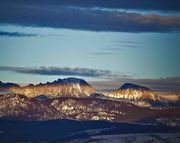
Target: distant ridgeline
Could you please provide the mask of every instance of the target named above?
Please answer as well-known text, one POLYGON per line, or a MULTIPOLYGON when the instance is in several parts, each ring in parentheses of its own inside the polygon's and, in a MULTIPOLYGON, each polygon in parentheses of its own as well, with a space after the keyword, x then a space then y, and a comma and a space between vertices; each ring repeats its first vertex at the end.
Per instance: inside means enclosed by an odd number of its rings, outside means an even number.
MULTIPOLYGON (((79 97, 77 98, 84 97, 101 98, 122 99, 134 101, 144 101, 147 103, 153 104, 155 100, 157 106, 157 102, 159 105, 162 100, 164 105, 165 104, 164 99, 163 99, 158 95, 150 89, 146 87, 130 83, 126 83, 124 84, 118 89, 112 91, 100 93, 97 93, 95 89, 88 83, 85 80, 76 78, 66 78, 64 79, 59 79, 52 82, 42 83, 36 85, 30 84, 26 86, 22 87, 16 84, 12 83, 4 83, 0 82, 0 88, 1 92, 4 91, 16 94, 24 95, 30 98, 32 98, 36 97, 36 99, 43 100, 47 98, 69 97, 79 97)), ((150 105, 145 105, 148 106, 150 105)))
MULTIPOLYGON (((52 82, 48 82, 44 84, 41 83, 37 85, 30 84, 27 86, 22 87, 14 84, 6 83, 10 86, 7 86, 7 90, 12 92, 12 93, 24 95, 28 97, 33 97, 41 95, 45 95, 49 97, 53 97, 70 96, 77 97, 88 96, 94 92, 95 92, 94 88, 89 84, 85 81, 81 79, 73 78, 67 78, 63 79, 59 79, 52 82)), ((3 84, 3 87, 5 87, 6 84, 3 84)), ((6 88, 2 88, 4 89, 6 88)))
POLYGON ((12 87, 19 87, 19 85, 18 84, 10 83, 3 83, 1 80, 0 82, 0 90, 6 89, 12 87))

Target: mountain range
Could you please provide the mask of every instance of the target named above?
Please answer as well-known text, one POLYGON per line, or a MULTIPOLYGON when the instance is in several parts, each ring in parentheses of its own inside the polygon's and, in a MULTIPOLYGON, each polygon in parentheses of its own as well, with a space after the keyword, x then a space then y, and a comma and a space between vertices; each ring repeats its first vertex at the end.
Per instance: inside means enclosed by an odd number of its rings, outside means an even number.
MULTIPOLYGON (((96 92, 96 89, 91 85, 89 83, 82 79, 74 78, 66 78, 64 79, 59 79, 52 82, 42 83, 36 85, 30 84, 26 86, 19 86, 18 84, 12 83, 4 83, 0 81, 0 92, 4 92, 5 91, 9 93, 24 95, 30 98, 32 98, 43 95, 49 98, 68 97, 90 97, 88 96, 95 97, 106 97, 120 99, 124 99, 138 101, 159 101, 171 99, 173 101, 170 97, 169 95, 168 98, 163 98, 156 93, 150 89, 146 87, 131 83, 124 83, 119 89, 115 89, 111 91, 107 92, 101 92, 103 93, 96 92)), ((176 101, 180 100, 180 97, 174 95, 174 96, 171 97, 177 100, 176 101)))
MULTIPOLYGON (((65 97, 69 96, 76 97, 84 97, 89 96, 94 93, 96 93, 96 90, 88 83, 85 80, 76 78, 67 78, 63 79, 59 79, 52 82, 42 83, 36 85, 30 84, 26 86, 22 87, 17 84, 11 83, 6 83, 0 82, 0 88, 1 90, 5 90, 13 93, 18 94, 24 95, 31 98, 34 97, 41 95, 45 95, 50 97, 52 98, 65 96, 65 97)), ((158 100, 158 96, 151 90, 150 89, 143 86, 138 85, 130 83, 125 83, 118 89, 110 92, 104 93, 100 93, 102 94, 111 97, 118 98, 122 98, 135 99, 133 100, 140 99, 151 98, 154 100, 158 100)))
POLYGON ((41 83, 36 85, 32 85, 32 84, 22 87, 16 84, 10 83, 4 83, 0 82, 2 86, 0 86, 1 93, 0 96, 0 118, 3 119, 33 120, 39 120, 43 121, 48 120, 63 119, 78 120, 82 121, 95 120, 106 120, 116 122, 125 122, 156 123, 172 125, 176 125, 180 126, 180 114, 179 112, 180 108, 179 104, 169 104, 168 105, 169 101, 163 99, 149 88, 130 83, 125 83, 118 89, 108 92, 103 93, 99 93, 88 83, 82 79, 72 78, 67 78, 63 79, 59 79, 53 82, 41 83))

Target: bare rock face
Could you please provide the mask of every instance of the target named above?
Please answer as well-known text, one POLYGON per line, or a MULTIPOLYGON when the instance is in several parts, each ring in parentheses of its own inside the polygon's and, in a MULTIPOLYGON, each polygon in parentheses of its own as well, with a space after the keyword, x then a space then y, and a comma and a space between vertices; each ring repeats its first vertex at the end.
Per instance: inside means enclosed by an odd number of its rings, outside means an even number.
POLYGON ((141 86, 134 84, 128 83, 124 83, 126 84, 122 85, 119 89, 109 92, 104 93, 106 96, 116 98, 126 99, 138 101, 144 101, 148 100, 149 102, 149 100, 154 101, 159 101, 160 99, 161 98, 157 95, 151 90, 150 89, 143 86, 141 86))
POLYGON ((70 96, 77 97, 81 97, 88 96, 95 91, 94 88, 85 81, 81 79, 73 78, 67 78, 65 79, 59 79, 56 81, 49 83, 51 82, 48 82, 44 84, 41 83, 37 85, 33 85, 31 84, 27 86, 23 87, 10 87, 10 91, 16 94, 20 94, 25 95, 32 98, 33 97, 41 95, 45 95, 51 98, 52 97, 70 96))

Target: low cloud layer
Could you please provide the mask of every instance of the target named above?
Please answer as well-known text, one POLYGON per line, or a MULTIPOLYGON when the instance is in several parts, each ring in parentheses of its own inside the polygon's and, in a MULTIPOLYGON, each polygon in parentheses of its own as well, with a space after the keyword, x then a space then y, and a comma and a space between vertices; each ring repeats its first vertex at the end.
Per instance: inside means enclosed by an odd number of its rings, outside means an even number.
POLYGON ((54 5, 24 5, 12 4, 10 5, 6 4, 2 4, 0 7, 0 23, 5 24, 15 24, 29 26, 51 27, 56 28, 62 28, 77 29, 95 31, 111 31, 134 32, 180 32, 180 17, 170 16, 164 16, 156 14, 150 14, 130 13, 119 11, 106 11, 99 9, 83 8, 54 5))
POLYGON ((0 36, 4 36, 17 37, 28 37, 37 36, 37 34, 21 33, 17 32, 10 32, 0 31, 0 36))
POLYGON ((104 77, 113 76, 110 71, 106 70, 90 69, 86 68, 82 68, 76 67, 78 68, 62 67, 30 67, 26 68, 22 67, 12 67, 4 66, 0 66, 0 71, 8 71, 20 73, 29 74, 45 75, 49 75, 51 76, 55 75, 72 76, 76 76, 93 77, 104 77))

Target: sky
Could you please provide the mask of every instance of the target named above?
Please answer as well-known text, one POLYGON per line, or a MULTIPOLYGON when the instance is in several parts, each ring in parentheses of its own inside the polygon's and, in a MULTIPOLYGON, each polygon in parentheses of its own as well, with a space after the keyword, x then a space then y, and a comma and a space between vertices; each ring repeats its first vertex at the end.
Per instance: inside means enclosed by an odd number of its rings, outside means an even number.
POLYGON ((180 0, 174 0, 121 0, 50 0, 52 1, 44 0, 0 0, 0 80, 4 82, 29 83, 35 83, 51 81, 55 80, 59 78, 72 77, 82 78, 93 83, 97 87, 103 88, 103 89, 114 86, 117 87, 124 82, 131 82, 149 86, 158 91, 165 91, 180 92, 180 12, 180 0))

